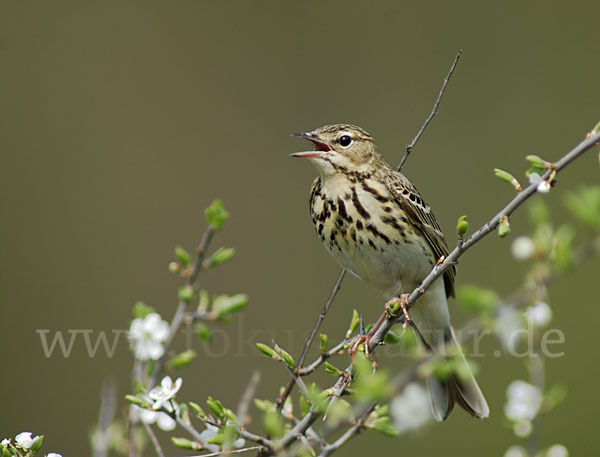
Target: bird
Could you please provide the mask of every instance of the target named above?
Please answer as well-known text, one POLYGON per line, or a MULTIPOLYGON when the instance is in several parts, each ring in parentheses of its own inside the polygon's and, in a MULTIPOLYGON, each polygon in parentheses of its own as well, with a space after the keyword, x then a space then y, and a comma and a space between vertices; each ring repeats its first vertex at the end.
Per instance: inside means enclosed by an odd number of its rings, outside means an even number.
MULTIPOLYGON (((360 127, 348 124, 332 124, 310 131, 291 134, 310 140, 315 150, 293 153, 292 157, 309 159, 320 174, 312 184, 309 201, 311 218, 317 234, 327 250, 341 266, 381 292, 389 303, 398 298, 402 302, 421 282, 437 262, 448 254, 448 248, 442 231, 432 211, 410 180, 387 164, 380 154, 372 136, 360 127)), ((443 280, 436 280, 410 310, 410 317, 403 306, 403 311, 418 330, 418 334, 427 349, 445 354, 444 349, 456 348, 465 366, 462 377, 454 374, 444 380, 431 374, 427 379, 433 416, 438 421, 446 420, 456 403, 477 419, 489 417, 489 407, 460 349, 450 321, 447 299, 454 296, 455 266, 444 271, 443 280)))

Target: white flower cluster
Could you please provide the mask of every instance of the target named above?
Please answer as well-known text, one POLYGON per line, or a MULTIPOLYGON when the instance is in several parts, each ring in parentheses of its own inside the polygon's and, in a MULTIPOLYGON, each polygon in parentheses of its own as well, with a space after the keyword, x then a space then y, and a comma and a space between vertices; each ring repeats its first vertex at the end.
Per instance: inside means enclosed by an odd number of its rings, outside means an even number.
POLYGON ((403 392, 392 401, 390 405, 390 412, 397 430, 402 433, 419 428, 426 423, 432 418, 430 398, 429 394, 425 388, 415 383, 408 384, 403 392))
POLYGON ((507 400, 504 410, 506 417, 513 422, 513 430, 516 435, 520 437, 526 437, 531 433, 532 429, 531 422, 538 412, 541 406, 543 397, 541 390, 537 387, 523 380, 515 380, 507 387, 507 400))
MULTIPOLYGON (((27 451, 32 449, 38 440, 42 439, 39 435, 34 437, 31 432, 21 432, 15 436, 14 445, 9 438, 3 439, 0 443, 0 447, 7 448, 11 447, 14 449, 15 447, 27 451)), ((46 455, 46 457, 63 457, 57 453, 51 452, 46 455)), ((39 442, 37 448, 42 444, 39 442)))
POLYGON ((182 378, 178 378, 174 383, 170 376, 165 376, 161 381, 160 386, 155 387, 144 397, 148 402, 152 404, 152 409, 146 409, 135 406, 134 409, 135 413, 138 414, 141 421, 148 424, 156 423, 159 428, 165 431, 172 431, 176 426, 176 422, 169 414, 159 410, 165 408, 169 413, 178 412, 178 406, 173 399, 182 386, 182 378))
POLYGON ((152 360, 158 360, 164 353, 164 345, 169 333, 169 324, 161 318, 160 314, 152 313, 142 318, 137 318, 132 321, 129 331, 129 338, 135 354, 136 358, 141 361, 152 360))
POLYGON ((537 186, 537 192, 539 193, 546 194, 550 192, 551 186, 549 182, 545 180, 543 180, 539 174, 535 173, 531 173, 529 176, 529 180, 530 184, 536 184, 537 186))

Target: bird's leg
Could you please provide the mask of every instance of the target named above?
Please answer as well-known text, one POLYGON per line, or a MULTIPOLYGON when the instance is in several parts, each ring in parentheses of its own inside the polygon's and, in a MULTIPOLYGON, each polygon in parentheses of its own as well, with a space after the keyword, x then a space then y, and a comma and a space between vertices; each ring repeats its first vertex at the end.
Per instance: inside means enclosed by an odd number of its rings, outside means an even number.
POLYGON ((394 316, 398 309, 399 308, 402 312, 404 317, 403 328, 406 329, 410 325, 412 321, 407 308, 409 298, 410 294, 401 294, 400 296, 394 297, 388 301, 385 305, 385 313, 390 317, 394 316))

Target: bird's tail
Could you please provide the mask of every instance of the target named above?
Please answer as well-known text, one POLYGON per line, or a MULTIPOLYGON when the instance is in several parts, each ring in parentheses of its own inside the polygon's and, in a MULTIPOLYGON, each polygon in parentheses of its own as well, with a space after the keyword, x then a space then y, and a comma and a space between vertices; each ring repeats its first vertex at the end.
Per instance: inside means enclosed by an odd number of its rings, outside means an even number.
POLYGON ((455 403, 457 404, 474 417, 482 419, 489 416, 489 407, 477 383, 457 342, 453 329, 450 327, 449 337, 446 343, 447 347, 453 346, 465 366, 464 374, 460 377, 456 374, 452 374, 449 378, 441 379, 432 375, 427 378, 427 382, 431 397, 433 414, 436 420, 441 421, 445 420, 451 412, 455 403))

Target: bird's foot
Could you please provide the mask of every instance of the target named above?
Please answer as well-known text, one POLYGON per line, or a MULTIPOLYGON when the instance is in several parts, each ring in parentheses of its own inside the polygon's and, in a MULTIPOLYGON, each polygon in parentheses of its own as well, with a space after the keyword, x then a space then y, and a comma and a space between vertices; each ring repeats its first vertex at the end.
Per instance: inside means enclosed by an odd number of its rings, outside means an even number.
POLYGON ((390 317, 394 317, 398 310, 401 310, 404 317, 403 328, 407 328, 411 323, 412 321, 407 308, 408 304, 409 294, 401 294, 400 296, 394 297, 385 303, 385 313, 390 317))

